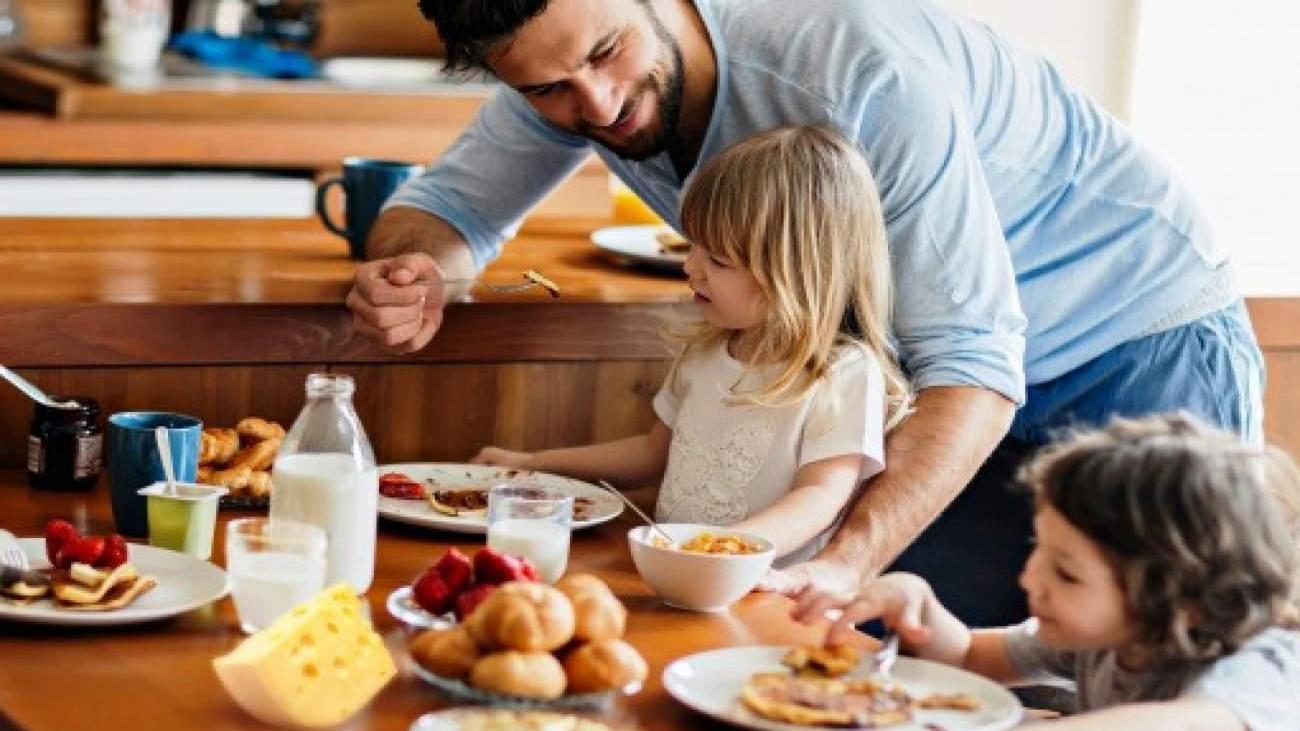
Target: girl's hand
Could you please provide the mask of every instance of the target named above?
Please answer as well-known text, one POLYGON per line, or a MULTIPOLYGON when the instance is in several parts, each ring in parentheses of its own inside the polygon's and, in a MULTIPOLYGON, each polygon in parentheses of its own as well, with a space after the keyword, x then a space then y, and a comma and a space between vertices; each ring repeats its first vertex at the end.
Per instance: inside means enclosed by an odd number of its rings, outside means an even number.
POLYGON ((805 589, 796 596, 797 605, 792 611, 792 617, 805 624, 813 624, 827 617, 827 613, 836 610, 841 614, 834 618, 826 639, 827 644, 843 643, 857 633, 854 626, 878 618, 898 633, 903 645, 910 650, 924 646, 931 638, 931 629, 925 623, 927 604, 934 598, 930 586, 921 578, 910 574, 896 573, 886 575, 867 585, 858 593, 833 594, 812 588, 805 589))
POLYGON ((534 457, 534 453, 507 450, 489 446, 482 449, 470 460, 470 464, 483 464, 528 469, 534 457))

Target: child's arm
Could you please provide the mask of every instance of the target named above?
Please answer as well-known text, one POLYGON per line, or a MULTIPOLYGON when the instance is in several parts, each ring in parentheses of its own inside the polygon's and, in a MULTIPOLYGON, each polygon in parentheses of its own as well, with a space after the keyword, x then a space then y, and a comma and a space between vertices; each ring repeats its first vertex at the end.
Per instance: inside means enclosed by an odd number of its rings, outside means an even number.
POLYGON ((617 485, 638 486, 658 482, 666 467, 672 431, 661 421, 657 419, 648 433, 585 446, 547 450, 534 453, 512 451, 493 447, 484 447, 470 462, 477 464, 491 464, 558 473, 592 481, 604 479, 617 485))
POLYGON ((757 534, 773 542, 778 557, 794 551, 814 538, 831 525, 835 517, 850 499, 857 483, 864 458, 861 454, 846 454, 804 464, 795 474, 792 489, 774 503, 731 527, 739 531, 757 534))
POLYGON ((1222 703, 1204 698, 1182 698, 1169 701, 1126 704, 1031 726, 1054 731, 1111 731, 1115 729, 1159 729, 1163 731, 1247 731, 1247 727, 1237 715, 1222 703))
POLYGON ((878 618, 898 633, 903 650, 914 656, 964 668, 1006 684, 1019 680, 1006 651, 1006 630, 998 629, 972 631, 941 604, 926 581, 912 574, 892 573, 871 582, 856 594, 836 595, 809 589, 799 595, 792 616, 802 623, 813 624, 824 619, 830 610, 840 611, 827 634, 827 644, 844 642, 847 637, 856 634, 856 625, 878 618))

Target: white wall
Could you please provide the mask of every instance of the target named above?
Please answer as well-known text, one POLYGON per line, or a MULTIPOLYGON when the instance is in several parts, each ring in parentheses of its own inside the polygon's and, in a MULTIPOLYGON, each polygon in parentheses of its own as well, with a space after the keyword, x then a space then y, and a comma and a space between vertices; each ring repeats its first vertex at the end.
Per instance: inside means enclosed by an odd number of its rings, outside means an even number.
POLYGON ((1139 0, 938 0, 942 5, 985 22, 1020 45, 1033 49, 1050 59, 1064 75, 1120 118, 1128 118, 1139 0))

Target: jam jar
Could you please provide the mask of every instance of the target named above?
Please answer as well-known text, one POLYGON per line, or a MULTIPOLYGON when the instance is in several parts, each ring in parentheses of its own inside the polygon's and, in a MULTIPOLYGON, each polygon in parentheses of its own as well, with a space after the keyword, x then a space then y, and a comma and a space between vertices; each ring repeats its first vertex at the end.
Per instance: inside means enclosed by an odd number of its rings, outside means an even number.
POLYGON ((29 484, 35 488, 53 490, 89 490, 96 484, 102 468, 103 438, 99 422, 100 408, 97 402, 90 398, 72 396, 68 397, 55 397, 55 400, 71 400, 77 403, 77 408, 61 408, 36 405, 29 432, 27 470, 29 484))

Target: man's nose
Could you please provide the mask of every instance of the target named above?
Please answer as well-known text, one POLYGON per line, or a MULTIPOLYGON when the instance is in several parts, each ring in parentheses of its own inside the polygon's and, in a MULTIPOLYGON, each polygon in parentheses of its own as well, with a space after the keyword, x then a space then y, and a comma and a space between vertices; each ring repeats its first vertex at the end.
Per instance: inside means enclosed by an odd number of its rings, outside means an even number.
POLYGON ((584 122, 596 127, 606 127, 616 122, 622 109, 622 97, 613 83, 595 76, 590 76, 573 82, 579 113, 584 122))

